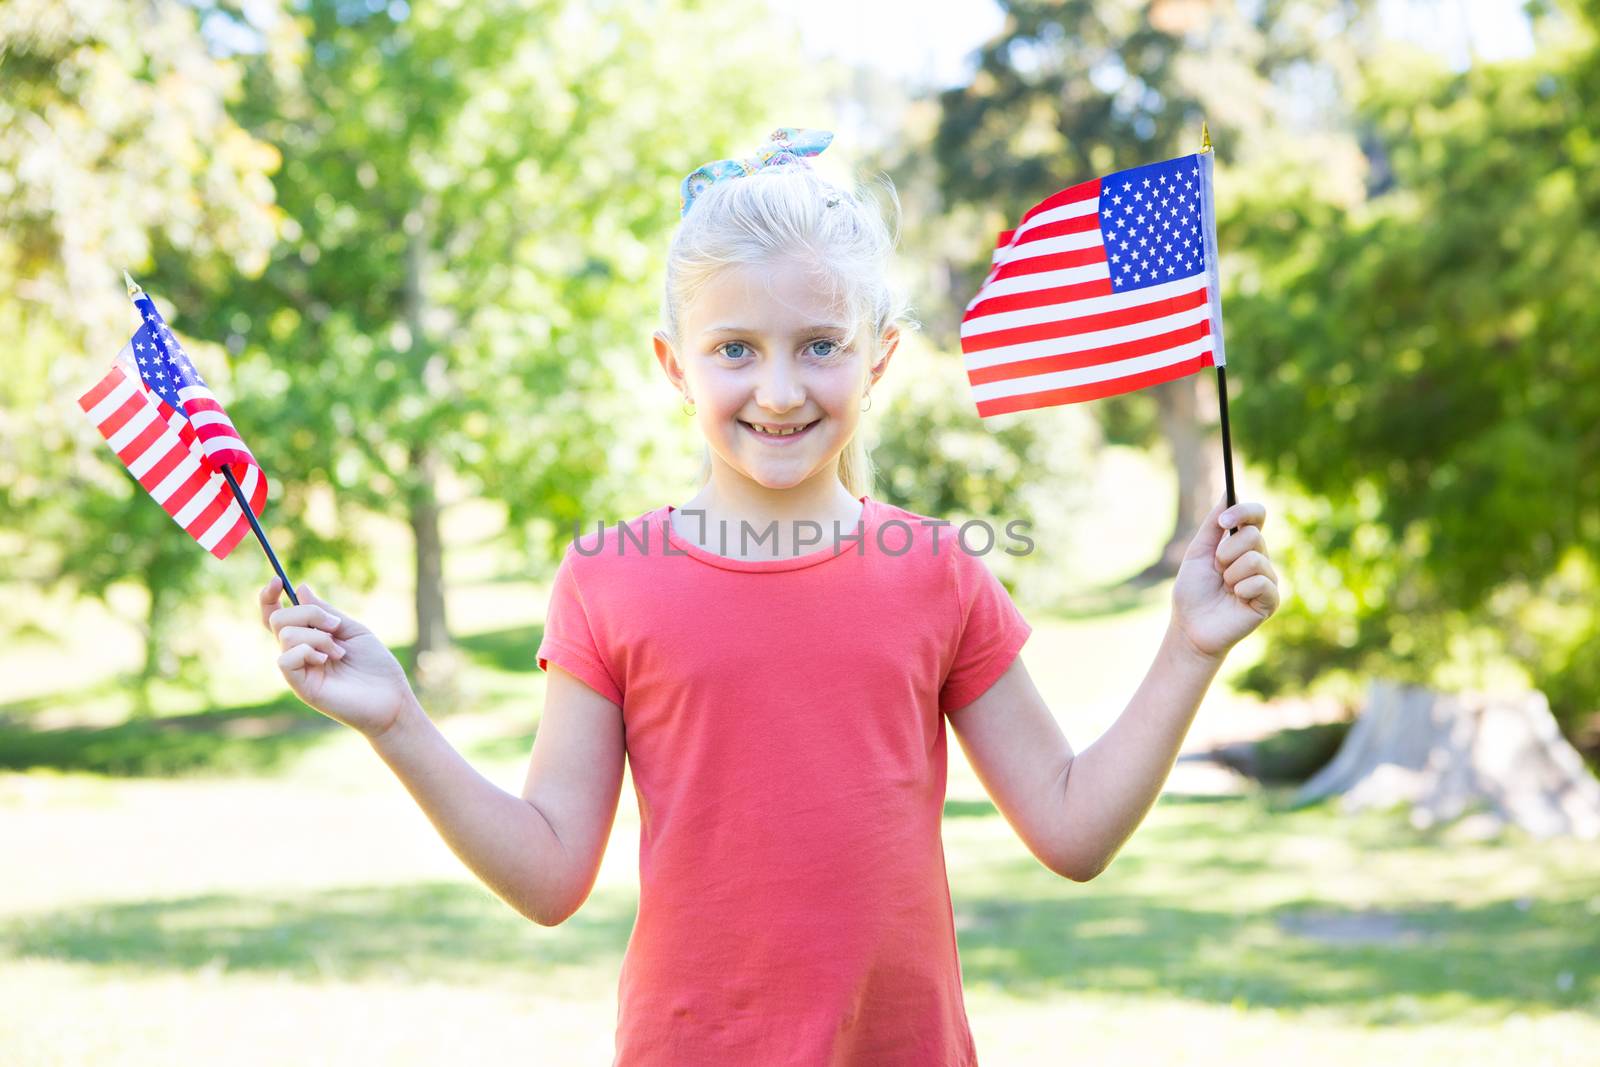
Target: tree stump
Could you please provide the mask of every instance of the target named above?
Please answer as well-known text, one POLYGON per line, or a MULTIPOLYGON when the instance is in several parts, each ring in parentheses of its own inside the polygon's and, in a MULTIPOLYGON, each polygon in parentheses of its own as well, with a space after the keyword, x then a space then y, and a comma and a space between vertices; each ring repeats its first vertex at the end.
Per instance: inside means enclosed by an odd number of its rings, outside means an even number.
POLYGON ((1510 696, 1476 693, 1442 693, 1424 687, 1379 681, 1371 684, 1367 704, 1332 761, 1303 785, 1293 800, 1297 805, 1340 794, 1340 809, 1347 812, 1409 804, 1411 824, 1423 829, 1455 820, 1472 811, 1479 829, 1493 833, 1512 823, 1538 838, 1569 836, 1590 840, 1600 838, 1600 783, 1560 731, 1543 694, 1537 691, 1510 696))

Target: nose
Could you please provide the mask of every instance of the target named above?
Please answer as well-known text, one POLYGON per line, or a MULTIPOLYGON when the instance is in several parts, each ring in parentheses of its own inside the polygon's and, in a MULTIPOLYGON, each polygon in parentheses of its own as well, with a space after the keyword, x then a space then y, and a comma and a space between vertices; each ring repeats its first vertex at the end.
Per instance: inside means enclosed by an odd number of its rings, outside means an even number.
POLYGON ((805 392, 798 373, 789 360, 780 358, 768 361, 758 384, 755 396, 756 402, 764 409, 780 415, 801 406, 805 401, 805 392))

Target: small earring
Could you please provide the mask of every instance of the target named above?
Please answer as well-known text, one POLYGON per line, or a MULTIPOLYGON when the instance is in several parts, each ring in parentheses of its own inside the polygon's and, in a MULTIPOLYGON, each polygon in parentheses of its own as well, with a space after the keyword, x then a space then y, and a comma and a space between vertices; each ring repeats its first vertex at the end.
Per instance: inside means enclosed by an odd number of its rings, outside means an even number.
POLYGON ((863 412, 870 410, 872 405, 872 399, 870 393, 865 394, 866 405, 860 409, 863 412))
POLYGON ((696 413, 693 400, 685 394, 684 403, 679 407, 685 415, 692 416, 696 413))

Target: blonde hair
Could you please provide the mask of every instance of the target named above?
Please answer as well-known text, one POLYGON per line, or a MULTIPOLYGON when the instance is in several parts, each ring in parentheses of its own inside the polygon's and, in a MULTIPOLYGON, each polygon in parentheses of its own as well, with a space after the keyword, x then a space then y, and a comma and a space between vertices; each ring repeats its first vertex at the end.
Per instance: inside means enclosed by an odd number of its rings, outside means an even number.
MULTIPOLYGON (((846 307, 850 325, 844 344, 853 344, 864 326, 869 329, 870 364, 876 361, 883 332, 891 325, 915 328, 904 294, 891 283, 888 270, 899 235, 900 204, 891 180, 881 177, 893 210, 894 231, 886 225, 867 186, 845 191, 806 166, 792 165, 762 169, 746 176, 714 182, 697 195, 669 245, 660 331, 681 351, 680 316, 704 285, 721 270, 736 264, 757 264, 790 255, 812 262, 832 301, 846 307)), ((875 470, 858 428, 839 456, 838 479, 857 498, 872 491, 875 470)), ((712 463, 708 444, 700 478, 702 485, 711 477, 712 463)))

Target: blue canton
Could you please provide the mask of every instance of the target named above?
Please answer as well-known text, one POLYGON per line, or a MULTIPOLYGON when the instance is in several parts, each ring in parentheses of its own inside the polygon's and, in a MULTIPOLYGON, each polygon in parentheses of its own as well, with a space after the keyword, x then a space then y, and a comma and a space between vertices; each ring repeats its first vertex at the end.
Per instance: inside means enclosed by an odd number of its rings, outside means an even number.
POLYGON ((1204 219, 1198 156, 1190 155, 1107 175, 1101 180, 1100 222, 1113 289, 1117 292, 1136 290, 1204 273, 1204 219))
POLYGON ((140 297, 134 301, 144 321, 132 339, 131 343, 140 374, 145 384, 169 405, 182 414, 184 410, 178 392, 188 386, 205 384, 175 336, 166 325, 149 297, 140 297))

